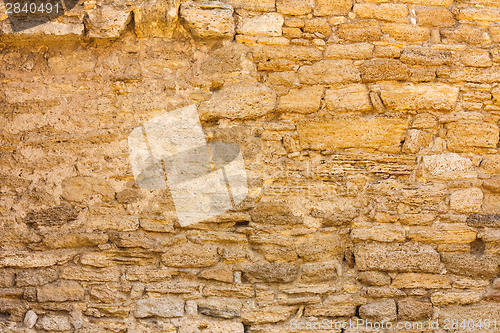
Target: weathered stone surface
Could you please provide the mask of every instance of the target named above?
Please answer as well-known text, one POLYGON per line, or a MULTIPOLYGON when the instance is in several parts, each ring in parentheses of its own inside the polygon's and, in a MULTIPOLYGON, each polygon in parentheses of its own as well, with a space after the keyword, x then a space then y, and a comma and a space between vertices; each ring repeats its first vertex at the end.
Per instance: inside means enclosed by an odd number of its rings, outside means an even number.
POLYGON ((72 251, 62 250, 53 250, 49 251, 41 251, 33 252, 21 251, 17 252, 11 251, 4 251, 0 252, 0 267, 13 267, 24 268, 47 267, 68 262, 70 260, 74 257, 76 253, 72 251))
POLYGON ((325 58, 351 59, 365 59, 373 57, 374 46, 369 43, 353 43, 351 44, 336 44, 328 45, 325 51, 325 58))
POLYGON ((296 279, 298 272, 298 267, 287 263, 274 263, 262 262, 264 263, 259 263, 244 265, 242 269, 244 275, 249 281, 254 282, 272 282, 285 283, 293 281, 296 279))
POLYGON ((59 275, 57 271, 51 268, 45 268, 47 269, 29 270, 24 270, 17 273, 15 279, 16 285, 20 287, 33 286, 41 286, 54 281, 57 280, 59 275))
POLYGON ((189 242, 179 245, 173 246, 167 249, 162 256, 162 261, 166 266, 175 267, 208 267, 218 263, 217 247, 212 245, 201 245, 189 242))
POLYGON ((335 279, 340 272, 337 272, 341 264, 337 261, 322 261, 324 262, 311 263, 307 263, 302 266, 300 278, 302 282, 307 283, 321 282, 335 279))
POLYGON ((278 36, 282 36, 282 28, 284 20, 282 15, 277 13, 267 13, 258 16, 252 17, 248 17, 244 18, 238 26, 235 32, 248 35, 278 36))
POLYGON ((150 298, 145 298, 139 299, 136 303, 134 314, 135 318, 143 318, 155 316, 166 318, 178 317, 182 317, 184 314, 184 301, 182 298, 174 296, 168 296, 170 297, 150 298))
POLYGON ((102 198, 102 200, 107 201, 114 199, 115 193, 113 189, 106 180, 89 177, 73 177, 65 179, 62 183, 62 198, 69 201, 81 202, 88 198, 92 196, 98 196, 102 198))
POLYGON ((462 244, 470 243, 475 240, 477 232, 473 228, 460 224, 443 223, 433 225, 430 227, 411 227, 407 237, 415 241, 426 243, 462 244))
POLYGON ((220 90, 213 94, 209 100, 200 104, 199 111, 201 119, 228 118, 232 119, 253 118, 262 116, 274 110, 276 103, 276 93, 265 85, 257 83, 237 83, 232 85, 223 86, 220 90))
POLYGON ((416 10, 417 18, 419 25, 436 27, 450 27, 455 25, 455 20, 453 15, 447 8, 441 7, 421 7, 416 10))
POLYGON ((446 267, 449 273, 472 277, 486 278, 488 279, 493 277, 498 274, 500 262, 496 256, 490 255, 476 256, 475 254, 463 253, 442 253, 441 256, 442 260, 446 267))
POLYGON ((58 302, 71 301, 82 300, 84 296, 84 291, 80 284, 76 282, 70 281, 59 281, 58 283, 46 285, 37 289, 37 293, 38 301, 43 302, 58 302))
POLYGON ((208 1, 201 3, 190 1, 186 2, 183 2, 180 7, 180 14, 182 18, 186 23, 192 33, 199 38, 232 38, 234 34, 233 8, 229 5, 219 1, 208 1))
POLYGON ((342 15, 348 14, 351 9, 353 4, 353 0, 314 0, 314 15, 319 16, 342 15))
POLYGON ((403 50, 400 59, 403 63, 412 65, 435 66, 444 65, 448 65, 452 63, 452 54, 450 51, 442 50, 437 50, 429 48, 419 47, 408 47, 403 50))
POLYGON ((276 0, 276 8, 279 13, 290 15, 304 15, 310 13, 312 9, 312 5, 311 1, 305 0, 276 0))
POLYGON ((440 306, 452 304, 465 304, 478 303, 481 299, 483 295, 479 292, 470 291, 468 292, 452 292, 446 291, 448 292, 438 292, 434 293, 431 297, 431 302, 436 306, 440 306))
POLYGON ((399 111, 406 110, 413 110, 418 106, 418 110, 450 111, 454 109, 456 102, 458 98, 459 88, 450 85, 438 83, 406 84, 387 83, 382 85, 381 96, 382 100, 389 110, 399 111))
POLYGON ((393 300, 385 300, 360 306, 359 311, 360 317, 367 320, 385 322, 390 322, 396 320, 397 318, 396 302, 393 300))
POLYGON ((497 193, 500 193, 500 176, 495 176, 488 179, 487 179, 483 182, 483 186, 486 190, 497 193))
POLYGON ((357 268, 363 271, 370 270, 396 271, 403 272, 439 272, 440 256, 432 247, 427 245, 407 244, 361 244, 355 247, 355 256, 357 268))
POLYGON ((361 72, 363 81, 368 82, 373 82, 387 80, 407 80, 409 77, 409 72, 407 66, 400 61, 395 59, 376 59, 374 60, 368 60, 363 63, 361 67, 361 72))
POLYGON ((408 14, 408 7, 404 4, 400 4, 384 3, 380 4, 368 3, 356 3, 353 8, 353 12, 360 18, 365 19, 375 19, 384 21, 397 22, 406 22, 408 14))
POLYGON ((432 134, 426 131, 411 129, 407 131, 402 150, 405 153, 414 154, 419 152, 423 148, 427 147, 432 142, 433 136, 432 134))
POLYGON ((476 188, 471 188, 469 189, 459 190, 452 193, 450 197, 450 208, 455 211, 461 213, 477 213, 480 211, 483 200, 483 193, 480 189, 476 188))
POLYGON ((26 312, 23 322, 27 327, 31 329, 32 328, 34 327, 38 319, 38 317, 34 311, 32 310, 30 310, 26 312))
POLYGON ((102 38, 117 38, 125 29, 131 18, 131 12, 126 8, 119 8, 115 6, 107 5, 93 7, 93 10, 88 11, 85 20, 85 27, 89 37, 102 38))
POLYGON ((399 225, 390 224, 386 224, 372 225, 368 224, 366 225, 357 225, 353 226, 351 233, 351 238, 356 242, 368 241, 389 242, 400 242, 404 241, 406 237, 406 233, 404 228, 399 225))
POLYGON ((279 98, 278 110, 281 112, 294 112, 306 114, 309 113, 316 112, 319 110, 322 97, 324 92, 324 88, 317 86, 310 87, 306 87, 298 89, 291 89, 288 94, 287 94, 279 98))
POLYGON ((305 316, 336 317, 350 317, 354 316, 356 312, 356 308, 359 303, 352 295, 340 295, 330 295, 324 300, 322 304, 309 306, 304 311, 305 316))
POLYGON ((198 310, 201 314, 209 316, 229 319, 233 318, 240 317, 241 313, 242 303, 238 299, 215 297, 209 297, 211 298, 204 299, 198 302, 198 310))
POLYGON ((425 177, 443 180, 470 179, 477 177, 477 173, 470 159, 461 156, 455 153, 446 153, 442 154, 423 156, 423 164, 425 177))
POLYGON ((344 242, 341 236, 335 233, 326 233, 322 234, 312 234, 298 238, 296 242, 297 251, 298 255, 306 261, 315 261, 323 259, 323 260, 339 258, 343 254, 344 248, 344 242))
POLYGON ((376 20, 360 20, 355 22, 342 24, 339 28, 338 32, 338 36, 341 38, 351 42, 363 42, 374 41, 379 40, 382 34, 379 24, 376 20))
POLYGON ((391 278, 388 274, 384 272, 374 271, 367 271, 363 272, 360 272, 358 276, 358 280, 363 283, 368 285, 375 286, 382 286, 389 285, 391 282, 391 278))
POLYGON ((290 306, 269 306, 262 309, 258 309, 242 308, 242 315, 241 319, 243 323, 250 324, 255 325, 253 324, 273 323, 285 320, 291 316, 295 312, 297 308, 290 306))
POLYGON ((451 288, 451 284, 450 280, 447 276, 443 275, 432 274, 422 273, 401 273, 396 276, 391 285, 392 287, 402 289, 418 288, 431 289, 442 289, 451 288))
POLYGON ((337 112, 360 112, 369 111, 373 108, 370 101, 368 88, 362 84, 353 84, 351 85, 343 86, 336 88, 326 90, 325 98, 325 102, 328 109, 337 112))
POLYGON ((499 141, 499 128, 497 124, 488 123, 473 121, 460 121, 456 122, 453 122, 446 125, 447 131, 448 148, 452 151, 461 152, 466 152, 474 150, 474 148, 496 148, 499 141), (481 133, 481 136, 476 134, 481 133))
POLYGON ((357 68, 353 65, 352 61, 346 60, 323 60, 308 66, 302 66, 298 72, 300 81, 306 84, 330 84, 343 83, 356 82, 360 80, 360 73, 357 68))
POLYGON ((175 29, 178 18, 178 10, 181 2, 177 0, 172 1, 160 0, 149 0, 144 2, 133 10, 135 31, 139 38, 149 38, 154 37, 171 38, 175 29))
POLYGON ((68 316, 63 315, 50 314, 42 316, 38 321, 36 325, 37 328, 55 332, 68 331, 72 329, 70 321, 68 316))
POLYGON ((433 308, 432 303, 427 300, 408 299, 398 301, 397 305, 398 309, 398 320, 403 321, 419 321, 427 319, 431 317, 433 313, 433 308))
POLYGON ((311 122, 298 124, 297 129, 301 146, 307 148, 320 150, 331 149, 356 148, 372 148, 387 152, 399 152, 401 148, 401 142, 404 138, 404 134, 407 126, 406 121, 392 118, 377 118, 373 119, 363 118, 356 118, 352 120, 341 120, 326 122, 311 122))
POLYGON ((416 25, 411 24, 393 23, 383 23, 380 30, 396 40, 408 42, 415 43, 428 41, 430 37, 430 29, 425 27, 420 27, 416 25))

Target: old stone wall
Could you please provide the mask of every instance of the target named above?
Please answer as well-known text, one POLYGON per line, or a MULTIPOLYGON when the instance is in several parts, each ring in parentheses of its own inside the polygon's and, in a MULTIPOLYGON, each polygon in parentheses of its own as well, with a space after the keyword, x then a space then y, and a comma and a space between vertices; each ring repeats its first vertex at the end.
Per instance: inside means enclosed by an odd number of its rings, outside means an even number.
MULTIPOLYGON (((0 332, 154 332, 269 333, 322 331, 305 325, 326 319, 339 322, 359 318, 372 322, 439 321, 439 328, 394 330, 398 332, 500 332, 500 167, 499 134, 500 106, 500 2, 496 0, 261 0, 194 1, 162 0, 131 1, 85 0, 53 21, 16 32, 5 13, 6 5, 0 7, 0 332), (133 129, 158 115, 192 104, 196 104, 207 140, 232 142, 241 146, 248 176, 249 196, 233 210, 210 220, 183 227, 178 223, 170 191, 138 188, 130 165, 127 138, 133 129), (472 330, 445 324, 452 320, 475 320, 472 330)), ((381 329, 328 327, 327 333, 385 332, 381 329)))

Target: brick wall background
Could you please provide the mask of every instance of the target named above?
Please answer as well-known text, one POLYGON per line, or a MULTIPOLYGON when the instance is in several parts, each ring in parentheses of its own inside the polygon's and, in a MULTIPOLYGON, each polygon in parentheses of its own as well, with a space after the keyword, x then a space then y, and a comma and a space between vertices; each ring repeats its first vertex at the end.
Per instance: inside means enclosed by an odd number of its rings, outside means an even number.
MULTIPOLYGON (((200 2, 161 0, 139 2, 88 0, 53 22, 14 34, 0 6, 0 332, 231 332, 240 333, 317 332, 290 329, 291 321, 361 318, 372 321, 399 321, 440 320, 441 328, 403 332, 445 332, 446 319, 497 319, 497 327, 477 328, 472 332, 498 332, 500 325, 500 164, 499 141, 500 93, 500 2, 493 0, 364 0, 237 0, 200 2), (250 186, 248 198, 236 209, 210 221, 182 227, 178 224, 169 191, 138 189, 129 164, 127 138, 133 128, 159 114, 196 103, 208 140, 235 142, 242 147, 250 186)), ((334 333, 380 332, 384 330, 330 329, 334 333)))

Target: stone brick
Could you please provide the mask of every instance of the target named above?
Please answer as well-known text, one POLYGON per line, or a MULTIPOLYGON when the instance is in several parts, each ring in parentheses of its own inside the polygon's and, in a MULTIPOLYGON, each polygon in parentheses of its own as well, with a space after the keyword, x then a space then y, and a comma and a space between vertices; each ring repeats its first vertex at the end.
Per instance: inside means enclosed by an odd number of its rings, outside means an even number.
POLYGON ((199 38, 232 38, 234 34, 234 29, 233 8, 229 5, 219 1, 208 1, 203 3, 189 2, 183 2, 180 7, 180 14, 193 34, 199 38))
POLYGON ((41 317, 38 321, 35 327, 41 329, 48 331, 55 332, 62 332, 71 330, 72 328, 69 318, 65 315, 53 314, 48 314, 41 317))
POLYGON ((492 8, 474 8, 468 7, 470 8, 461 8, 456 15, 458 20, 474 21, 485 22, 498 22, 500 19, 500 10, 492 8))
POLYGON ((404 84, 390 83, 386 83, 381 86, 381 96, 382 100, 388 109, 396 111, 409 110, 414 110, 418 104, 418 110, 426 110, 449 111, 453 110, 458 98, 459 88, 450 85, 438 83, 404 84))
POLYGON ((383 23, 381 26, 381 30, 388 35, 393 38, 399 41, 410 42, 424 42, 429 40, 430 36, 430 29, 425 27, 421 27, 414 25, 409 24, 393 23, 383 23))
POLYGON ((484 68, 476 67, 451 67, 451 71, 449 77, 453 82, 458 81, 478 82, 489 83, 494 83, 500 81, 500 74, 497 66, 493 66, 484 68))
POLYGON ((25 270, 21 271, 16 274, 16 286, 22 287, 31 286, 41 286, 54 281, 57 280, 59 275, 57 271, 52 268, 46 268, 48 269, 29 270, 25 270))
POLYGON ((406 80, 409 78, 409 74, 407 66, 400 61, 395 59, 375 59, 365 61, 361 66, 361 73, 363 81, 368 82, 373 82, 387 80, 406 80))
POLYGON ((447 39, 448 43, 453 44, 462 44, 479 45, 490 41, 485 37, 485 33, 487 31, 475 26, 470 26, 465 24, 461 24, 457 27, 449 28, 440 30, 441 36, 447 39))
POLYGON ((315 19, 306 20, 305 23, 304 27, 301 29, 306 33, 310 33, 312 34, 319 33, 327 38, 331 35, 331 31, 330 26, 327 20, 323 18, 313 18, 315 19))
POLYGON ((253 325, 257 324, 270 323, 274 323, 286 320, 298 309, 292 306, 267 306, 262 308, 257 309, 245 308, 242 309, 242 314, 241 319, 243 323, 253 325))
POLYGON ((444 289, 451 288, 451 283, 449 277, 443 275, 420 273, 401 273, 396 276, 393 281, 391 285, 392 287, 402 289, 418 288, 429 289, 444 289))
POLYGON ((385 286, 390 284, 391 282, 391 278, 388 274, 384 272, 374 271, 367 271, 363 272, 359 272, 357 280, 358 279, 361 283, 366 284, 372 286, 385 286))
POLYGON ((489 279, 495 276, 499 273, 499 261, 497 257, 493 255, 476 256, 475 254, 463 253, 442 253, 441 255, 443 263, 445 264, 448 273, 466 276, 476 278, 484 278, 489 279))
POLYGON ((251 11, 263 11, 261 12, 274 11, 275 9, 275 0, 250 0, 252 1, 244 0, 226 0, 228 1, 224 1, 233 7, 233 8, 238 9, 243 9, 251 11))
POLYGON ((451 27, 455 25, 455 20, 453 15, 447 8, 441 7, 420 7, 422 8, 417 8, 416 12, 419 25, 437 27, 451 27))
POLYGON ((168 296, 170 297, 148 298, 144 298, 137 300, 134 315, 137 318, 155 317, 154 316, 166 318, 181 317, 184 315, 184 301, 182 298, 174 296, 168 296))
POLYGON ((268 59, 285 59, 293 61, 300 61, 304 60, 309 61, 316 61, 322 59, 322 53, 317 47, 291 45, 289 46, 274 46, 270 45, 266 46, 262 45, 257 45, 252 48, 253 56, 255 60, 260 61, 268 59))
POLYGON ((311 65, 301 66, 298 72, 300 81, 305 84, 309 84, 313 85, 318 84, 325 84, 327 85, 339 83, 347 83, 360 81, 360 71, 354 66, 352 61, 348 60, 322 60, 311 65))
POLYGON ((131 13, 128 9, 115 6, 105 5, 101 6, 96 6, 87 12, 85 19, 85 28, 89 37, 100 38, 114 38, 119 37, 122 32, 123 32, 130 21, 131 17, 131 13))
POLYGON ((461 53, 460 58, 460 62, 466 66, 479 67, 490 67, 493 63, 490 56, 489 52, 487 50, 477 49, 468 49, 461 53))
POLYGON ((397 302, 398 312, 398 320, 403 321, 411 321, 409 322, 421 321, 432 317, 433 313, 433 308, 432 303, 427 300, 409 299, 404 299, 397 302))
POLYGON ((357 306, 359 304, 352 295, 330 295, 324 300, 322 304, 307 306, 303 315, 307 316, 330 317, 351 317, 355 315, 357 306))
POLYGON ((475 240, 477 232, 475 230, 464 225, 443 223, 429 227, 414 227, 409 230, 408 237, 415 241, 427 243, 461 244, 466 244, 475 240))
POLYGON ((298 272, 298 267, 287 263, 270 263, 264 262, 262 263, 258 263, 246 265, 242 268, 244 275, 249 281, 254 282, 272 282, 285 283, 293 281, 296 279, 298 272))
POLYGON ((305 0, 276 0, 276 8, 278 12, 283 14, 290 15, 296 15, 296 16, 308 14, 312 11, 312 5, 311 1, 305 0))
POLYGON ((354 22, 350 23, 346 23, 339 26, 338 32, 338 36, 341 38, 351 42, 366 42, 379 40, 381 38, 382 34, 379 24, 376 20, 361 20, 354 22))
POLYGON ((306 261, 329 260, 340 258, 344 251, 344 243, 342 238, 337 233, 328 233, 320 234, 316 233, 301 237, 296 240, 297 254, 306 261))
POLYGON ((403 272, 433 272, 435 273, 439 271, 440 261, 439 255, 432 247, 427 245, 405 244, 361 244, 355 247, 355 258, 358 269, 363 271, 370 270, 396 271, 403 272))
POLYGON ((483 193, 480 189, 476 188, 468 188, 470 189, 459 190, 452 193, 450 197, 450 208, 454 211, 460 213, 477 213, 480 211, 483 200, 483 193))
POLYGON ((328 45, 325 51, 325 58, 353 59, 367 59, 373 56, 374 45, 367 43, 354 43, 352 44, 336 44, 328 45))
POLYGON ((60 281, 54 284, 49 284, 44 286, 37 289, 37 297, 39 302, 54 302, 75 301, 82 300, 84 296, 84 291, 80 284, 76 282, 70 281, 60 281))
POLYGON ((186 267, 199 268, 212 266, 218 262, 217 247, 213 245, 201 245, 189 242, 183 244, 170 247, 165 250, 161 258, 163 263, 167 266, 172 267, 186 267))
POLYGON ((180 3, 181 2, 175 1, 150 0, 143 2, 141 6, 137 6, 133 11, 134 17, 134 24, 136 35, 140 38, 152 38, 156 37, 165 38, 172 38, 174 30, 175 30, 178 17, 178 11, 180 3))
POLYGON ((282 36, 282 28, 284 20, 282 15, 277 13, 266 13, 264 14, 252 17, 246 17, 242 19, 241 24, 239 24, 236 30, 237 34, 238 33, 249 35, 276 36, 282 36))
POLYGON ((477 177, 477 173, 471 160, 454 153, 446 153, 442 154, 424 156, 422 161, 425 177, 443 180, 472 179, 477 177))
POLYGON ((406 233, 404 228, 399 225, 389 224, 380 224, 378 225, 365 225, 359 226, 355 225, 352 229, 351 234, 353 241, 358 242, 368 241, 389 242, 400 242, 404 241, 406 237, 406 233))
POLYGON ((301 273, 300 278, 301 282, 307 283, 324 282, 322 281, 334 280, 339 274, 338 270, 340 266, 340 262, 336 261, 324 261, 322 262, 308 263, 301 265, 301 273))
POLYGON ((213 317, 217 317, 221 318, 230 319, 240 317, 241 313, 242 303, 237 299, 217 297, 211 297, 198 301, 198 310, 201 314, 213 317))
POLYGON ((432 142, 433 136, 430 132, 424 131, 411 129, 407 131, 406 135, 402 149, 403 152, 413 154, 417 153, 423 148, 427 147, 432 142))
POLYGON ((408 14, 408 9, 406 5, 402 4, 382 3, 383 4, 363 3, 358 3, 354 5, 353 11, 359 18, 364 19, 375 19, 384 21, 397 22, 406 22, 408 14))
POLYGON ((461 152, 465 152, 472 151, 476 148, 496 148, 499 141, 499 128, 497 124, 474 121, 459 121, 457 122, 453 122, 446 125, 447 131, 448 148, 452 151, 461 152), (481 136, 477 134, 481 132, 481 136))
POLYGON ((23 251, 0 251, 0 267, 13 267, 24 268, 47 267, 68 262, 77 254, 75 252, 67 250, 51 250, 47 251, 39 251, 35 252, 23 251))
POLYGON ((452 62, 452 54, 450 51, 442 50, 438 50, 422 47, 406 47, 403 51, 399 59, 404 63, 411 65, 433 66, 450 65, 452 62))
POLYGON ((115 267, 109 268, 99 268, 81 267, 69 266, 62 269, 60 276, 61 279, 74 280, 80 281, 95 282, 118 281, 121 275, 121 273, 119 269, 115 267))
POLYGON ((483 185, 484 188, 489 191, 497 193, 500 193, 500 176, 495 176, 488 179, 484 180, 483 185))
POLYGON ((305 114, 311 113, 319 111, 321 101, 324 92, 324 88, 320 86, 314 86, 312 87, 305 87, 297 89, 291 89, 287 95, 280 97, 278 107, 279 112, 295 112, 305 114))
POLYGON ((406 121, 398 119, 384 118, 367 119, 363 118, 357 118, 350 120, 341 120, 325 122, 310 122, 298 124, 297 129, 301 146, 305 148, 320 150, 331 149, 358 148, 370 148, 388 152, 399 152, 401 148, 401 142, 404 138, 405 131, 407 126, 406 121))
POLYGON ((372 110, 372 106, 370 102, 369 91, 365 85, 361 84, 353 84, 351 85, 343 86, 332 89, 326 89, 325 101, 327 108, 335 112, 363 112, 372 110))
POLYGON ((393 300, 385 300, 377 302, 362 305, 359 309, 359 314, 361 318, 372 321, 385 322, 389 322, 393 321, 397 319, 397 315, 396 302, 393 300))
POLYGON ((212 285, 206 285, 203 289, 203 296, 208 297, 212 296, 221 297, 251 298, 253 298, 255 295, 254 285, 248 284, 216 284, 212 285))
POLYGON ((237 83, 224 86, 213 94, 209 100, 200 104, 199 111, 201 119, 214 119, 222 117, 232 119, 237 119, 254 118, 262 116, 274 110, 276 103, 276 93, 263 84, 255 83, 237 83))
POLYGON ((345 15, 349 13, 351 9, 353 4, 353 0, 315 0, 314 3, 314 12, 313 12, 315 16, 322 16, 341 15, 345 15))
POLYGON ((103 179, 99 179, 92 177, 72 177, 70 178, 66 178, 62 183, 62 196, 65 200, 79 202, 83 201, 88 198, 92 196, 98 196, 102 197, 102 200, 107 201, 113 200, 115 196, 115 193, 113 189, 107 181, 103 179))
POLYGON ((471 291, 465 292, 452 292, 449 291, 445 292, 438 292, 434 293, 431 297, 431 302, 436 306, 440 306, 452 304, 468 304, 477 303, 482 299, 482 294, 478 292, 471 291))
POLYGON ((480 166, 480 170, 488 174, 500 174, 500 155, 486 155, 481 162, 480 166))

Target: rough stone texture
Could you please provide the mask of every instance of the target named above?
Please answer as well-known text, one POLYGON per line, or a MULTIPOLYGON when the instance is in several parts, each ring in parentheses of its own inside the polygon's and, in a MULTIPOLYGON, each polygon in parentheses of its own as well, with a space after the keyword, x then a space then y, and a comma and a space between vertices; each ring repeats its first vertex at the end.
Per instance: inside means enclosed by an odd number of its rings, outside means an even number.
MULTIPOLYGON (((85 1, 51 21, 16 33, 4 8, 0 6, 0 265, 0 332, 130 332, 291 333, 290 320, 309 321, 335 318, 395 321, 418 321, 456 319, 500 319, 498 309, 500 298, 500 157, 499 150, 500 78, 500 3, 494 0, 236 0, 210 1, 150 0, 85 1), (197 224, 181 227, 170 191, 140 188, 132 173, 127 139, 132 131, 153 118, 193 103, 197 108, 205 140, 209 142, 233 142, 241 147, 249 189, 247 198, 230 211, 197 224)), ((374 331, 346 329, 344 333, 374 331)))

